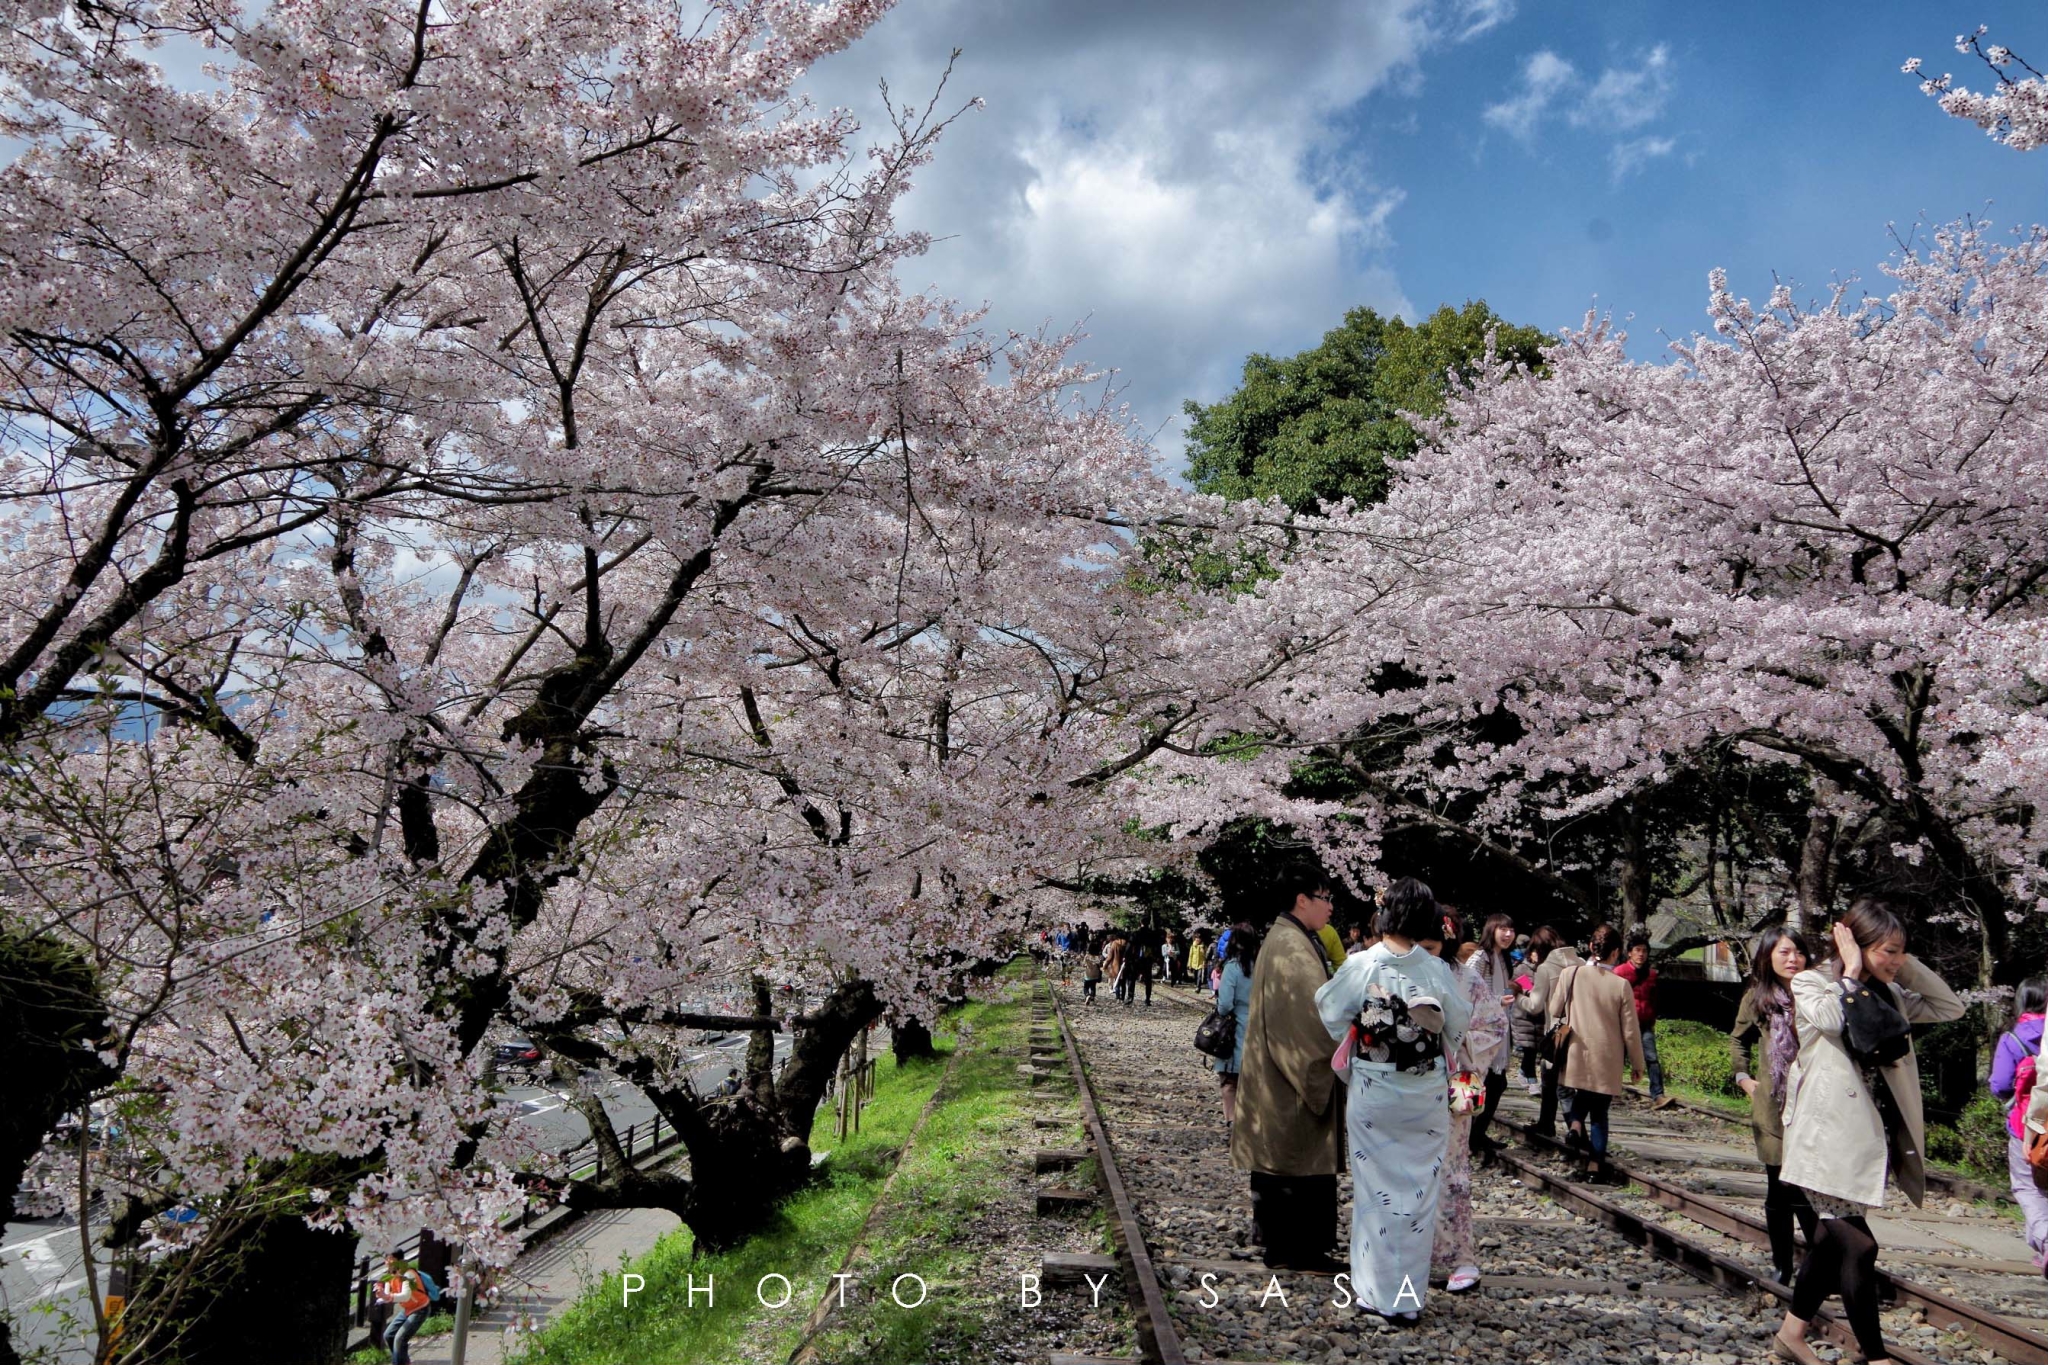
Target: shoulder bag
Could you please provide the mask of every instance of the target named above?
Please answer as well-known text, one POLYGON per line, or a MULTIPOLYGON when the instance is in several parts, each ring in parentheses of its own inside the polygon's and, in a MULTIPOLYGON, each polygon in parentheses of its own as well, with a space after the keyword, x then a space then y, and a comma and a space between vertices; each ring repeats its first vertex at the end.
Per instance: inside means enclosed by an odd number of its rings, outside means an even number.
POLYGON ((1881 1067, 1897 1061, 1911 1051, 1911 1025, 1897 1007, 1889 990, 1878 990, 1864 983, 1844 981, 1843 1006, 1843 1045, 1860 1067, 1881 1067))
POLYGON ((1236 1017, 1217 1008, 1199 1024, 1194 1035, 1194 1046, 1200 1052, 1219 1059, 1228 1059, 1234 1055, 1236 1042, 1236 1017))
POLYGON ((1569 969, 1570 980, 1565 984, 1565 993, 1557 1021, 1541 1041, 1540 1047, 1545 1063, 1562 1073, 1573 1034, 1569 1013, 1572 993, 1575 988, 1577 975, 1584 969, 1582 962, 1569 969))

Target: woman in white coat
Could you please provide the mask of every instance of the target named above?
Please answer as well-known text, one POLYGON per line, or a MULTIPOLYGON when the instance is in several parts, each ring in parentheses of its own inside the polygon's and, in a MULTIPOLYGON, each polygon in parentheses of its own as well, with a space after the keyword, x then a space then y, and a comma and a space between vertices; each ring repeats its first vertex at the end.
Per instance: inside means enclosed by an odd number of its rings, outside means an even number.
POLYGON ((1864 1216, 1882 1205, 1888 1175, 1916 1206, 1924 1199, 1923 1126, 1918 1070, 1909 1035, 1899 1042, 1903 1054, 1882 1063, 1851 1053, 1844 1013, 1890 1009, 1912 1025, 1958 1019, 1966 1007, 1938 977, 1906 953, 1904 921, 1890 906, 1871 898, 1857 901, 1833 928, 1833 958, 1820 969, 1801 972, 1791 982, 1799 1050, 1786 1078, 1783 1182, 1802 1188, 1820 1216, 1819 1232, 1799 1268, 1792 1304, 1772 1344, 1780 1359, 1818 1365, 1820 1359, 1805 1342, 1805 1331, 1826 1297, 1839 1291, 1865 1360, 1880 1365, 1890 1360, 1881 1335, 1875 1265, 1878 1247, 1864 1216))

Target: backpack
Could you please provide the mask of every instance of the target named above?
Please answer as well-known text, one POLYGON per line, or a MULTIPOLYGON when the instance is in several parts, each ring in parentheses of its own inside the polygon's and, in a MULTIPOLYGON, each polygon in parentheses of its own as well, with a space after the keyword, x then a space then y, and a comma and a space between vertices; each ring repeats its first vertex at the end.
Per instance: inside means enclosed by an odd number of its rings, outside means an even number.
MULTIPOLYGON (((2024 1055, 2015 1067, 2014 1078, 2015 1084, 2014 1097, 2008 1112, 2008 1130, 2015 1136, 2024 1140, 2027 1135, 2024 1123, 2024 1117, 2037 1081, 2039 1050, 2038 1044, 2035 1052, 2024 1055)), ((2048 1040, 2048 1033, 2044 1033, 2044 1040, 2048 1040)), ((2018 1041, 2016 1032, 2012 1035, 2018 1041)))
POLYGON ((421 1286, 428 1296, 430 1303, 440 1303, 443 1296, 442 1291, 433 1278, 423 1269, 415 1270, 421 1286))

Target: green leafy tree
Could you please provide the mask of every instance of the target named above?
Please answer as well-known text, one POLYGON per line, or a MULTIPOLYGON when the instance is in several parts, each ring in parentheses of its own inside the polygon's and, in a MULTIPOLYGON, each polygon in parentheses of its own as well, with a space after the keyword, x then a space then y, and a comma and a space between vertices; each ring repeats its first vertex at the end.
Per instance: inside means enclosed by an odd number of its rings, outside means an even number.
POLYGON ((1446 305, 1418 324, 1383 318, 1369 308, 1352 309, 1318 346, 1284 359, 1256 353, 1247 359, 1238 391, 1212 405, 1186 402, 1191 481, 1200 490, 1232 498, 1276 496, 1298 511, 1348 498, 1365 504, 1384 497, 1391 462, 1408 457, 1417 447, 1418 434, 1403 414, 1440 414, 1451 372, 1468 379, 1484 358, 1489 330, 1501 355, 1535 368, 1550 337, 1535 328, 1507 324, 1479 300, 1456 309, 1446 305))

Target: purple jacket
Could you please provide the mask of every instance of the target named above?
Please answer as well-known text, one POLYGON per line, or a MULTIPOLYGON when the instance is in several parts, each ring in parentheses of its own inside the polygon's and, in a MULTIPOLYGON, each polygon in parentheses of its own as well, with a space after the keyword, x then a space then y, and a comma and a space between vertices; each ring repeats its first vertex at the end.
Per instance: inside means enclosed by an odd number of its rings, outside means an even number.
POLYGON ((2023 1058, 2036 1055, 2040 1050, 2044 1027, 2044 1015, 2030 1014, 2022 1017, 2012 1029, 2001 1035, 1995 1049, 1989 1081, 1990 1090, 2002 1100, 2011 1101, 2016 1089, 2015 1069, 2023 1058))

